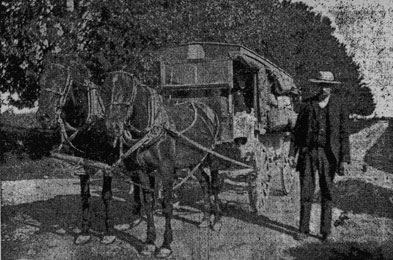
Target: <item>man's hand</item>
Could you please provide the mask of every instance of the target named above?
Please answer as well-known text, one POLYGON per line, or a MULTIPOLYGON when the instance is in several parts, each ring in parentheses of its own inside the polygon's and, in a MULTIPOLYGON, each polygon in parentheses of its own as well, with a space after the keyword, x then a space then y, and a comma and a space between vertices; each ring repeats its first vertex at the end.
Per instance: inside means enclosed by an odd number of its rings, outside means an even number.
POLYGON ((294 156, 289 156, 288 161, 288 162, 290 166, 290 167, 294 168, 296 165, 296 160, 294 156))
POLYGON ((338 173, 339 176, 344 176, 349 174, 348 163, 346 162, 341 162, 339 166, 338 173))

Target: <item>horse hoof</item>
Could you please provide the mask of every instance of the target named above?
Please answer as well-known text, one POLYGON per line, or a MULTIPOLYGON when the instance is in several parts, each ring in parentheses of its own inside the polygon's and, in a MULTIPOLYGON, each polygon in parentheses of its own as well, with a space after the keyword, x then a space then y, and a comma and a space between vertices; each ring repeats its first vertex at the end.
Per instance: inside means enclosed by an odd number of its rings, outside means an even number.
POLYGON ((91 241, 91 236, 89 235, 80 235, 76 238, 74 243, 77 245, 82 245, 86 244, 91 241))
POLYGON ((210 226, 210 221, 205 219, 203 220, 202 221, 198 226, 200 228, 206 228, 210 226))
POLYGON ((106 245, 111 244, 116 240, 116 236, 111 235, 109 236, 105 236, 102 238, 101 243, 106 245))
POLYGON ((129 224, 117 224, 119 225, 115 225, 114 228, 115 229, 119 231, 125 231, 130 229, 131 227, 131 225, 129 224))
POLYGON ((170 257, 172 254, 172 250, 167 248, 160 248, 160 250, 156 253, 155 257, 158 258, 160 258, 161 259, 170 257))
POLYGON ((156 250, 156 246, 153 244, 146 244, 142 249, 140 253, 140 254, 144 256, 148 256, 152 255, 155 251, 156 250))
POLYGON ((220 231, 222 227, 222 222, 220 221, 218 221, 214 223, 211 228, 212 228, 212 230, 216 231, 220 231))

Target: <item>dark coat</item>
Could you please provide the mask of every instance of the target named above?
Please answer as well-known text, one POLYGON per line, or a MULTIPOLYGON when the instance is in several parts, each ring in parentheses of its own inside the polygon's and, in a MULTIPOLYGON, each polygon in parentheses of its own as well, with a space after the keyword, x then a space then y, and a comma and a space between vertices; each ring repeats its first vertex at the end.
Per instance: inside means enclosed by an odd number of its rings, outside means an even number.
MULTIPOLYGON (((327 126, 330 134, 329 138, 331 150, 337 162, 336 167, 342 162, 350 163, 350 148, 349 141, 348 122, 349 116, 345 106, 338 97, 331 95, 328 105, 328 124, 327 126)), ((315 134, 317 122, 316 120, 315 109, 319 102, 314 99, 303 104, 298 116, 295 128, 293 129, 292 142, 290 152, 290 156, 294 156, 299 153, 297 168, 298 172, 302 170, 304 165, 304 156, 305 154, 311 146, 312 138, 315 134)))

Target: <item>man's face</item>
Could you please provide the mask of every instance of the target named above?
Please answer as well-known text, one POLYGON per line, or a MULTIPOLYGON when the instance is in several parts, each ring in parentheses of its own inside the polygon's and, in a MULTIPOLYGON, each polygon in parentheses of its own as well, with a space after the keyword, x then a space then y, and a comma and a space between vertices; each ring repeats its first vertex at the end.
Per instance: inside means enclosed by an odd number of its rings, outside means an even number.
POLYGON ((324 93, 328 95, 332 94, 331 93, 331 88, 329 87, 322 87, 323 94, 324 93))
POLYGON ((331 91, 331 86, 330 86, 327 84, 321 84, 319 91, 319 100, 322 100, 328 97, 329 95, 330 97, 331 91))

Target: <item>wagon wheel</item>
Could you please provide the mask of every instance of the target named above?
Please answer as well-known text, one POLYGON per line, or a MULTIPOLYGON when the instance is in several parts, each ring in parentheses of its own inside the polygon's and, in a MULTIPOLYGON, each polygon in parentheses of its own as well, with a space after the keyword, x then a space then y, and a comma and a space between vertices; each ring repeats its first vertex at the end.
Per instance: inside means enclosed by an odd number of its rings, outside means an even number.
POLYGON ((270 190, 271 185, 270 184, 271 178, 271 174, 269 173, 268 158, 264 149, 262 145, 258 145, 255 151, 253 161, 256 167, 257 171, 250 174, 248 178, 249 186, 249 199, 251 211, 255 212, 262 215, 265 211, 265 207, 267 204, 268 197, 270 190))

